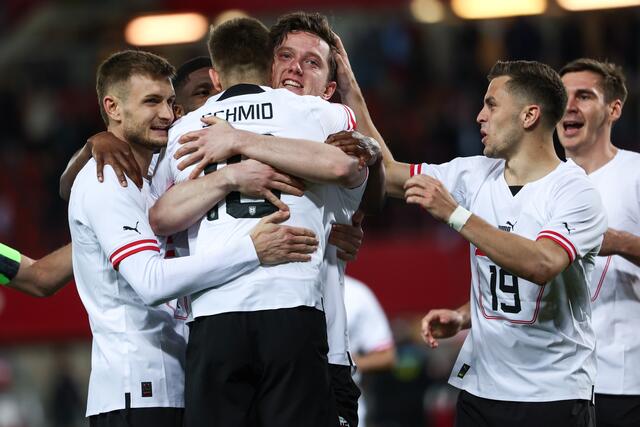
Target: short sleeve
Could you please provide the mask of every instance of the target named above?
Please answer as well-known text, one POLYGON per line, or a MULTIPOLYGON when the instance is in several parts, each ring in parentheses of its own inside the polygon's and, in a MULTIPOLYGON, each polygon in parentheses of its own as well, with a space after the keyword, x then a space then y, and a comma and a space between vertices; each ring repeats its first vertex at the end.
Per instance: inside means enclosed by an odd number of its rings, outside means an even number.
POLYGON ((582 258, 590 252, 596 252, 600 246, 607 227, 607 220, 599 194, 589 181, 585 177, 565 181, 559 184, 553 193, 551 202, 549 219, 537 236, 536 240, 544 238, 552 240, 565 250, 571 262, 578 258, 582 258))
POLYGON ((418 175, 420 174, 430 176, 442 182, 447 189, 458 203, 465 207, 469 207, 469 197, 478 186, 496 167, 500 165, 501 160, 491 159, 484 156, 474 156, 472 157, 460 157, 446 163, 440 164, 431 164, 423 163, 410 165, 410 176, 418 175))
POLYGON ((355 115, 352 109, 344 104, 332 103, 316 98, 313 102, 314 106, 313 110, 325 131, 326 135, 328 135, 342 131, 351 131, 356 129, 357 125, 355 115))
POLYGON ((91 185, 84 198, 84 208, 85 215, 100 245, 115 269, 123 260, 132 255, 144 251, 160 252, 160 246, 148 223, 145 199, 144 195, 133 182, 129 181, 128 186, 124 188, 119 185, 115 174, 109 165, 104 168, 104 182, 91 185))

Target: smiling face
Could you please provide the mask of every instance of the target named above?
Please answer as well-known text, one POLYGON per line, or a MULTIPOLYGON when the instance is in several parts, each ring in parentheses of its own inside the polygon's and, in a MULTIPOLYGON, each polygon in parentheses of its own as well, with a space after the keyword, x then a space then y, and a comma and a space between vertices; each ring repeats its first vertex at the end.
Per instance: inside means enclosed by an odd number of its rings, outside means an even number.
POLYGON ((183 84, 176 90, 176 103, 182 107, 182 114, 186 114, 202 106, 210 96, 217 94, 209 75, 210 67, 203 67, 190 73, 183 84))
POLYGON ((607 128, 610 105, 606 101, 602 86, 602 77, 596 73, 590 71, 568 72, 562 77, 568 96, 568 101, 564 116, 556 128, 560 142, 565 149, 578 149, 593 145, 597 142, 599 138, 607 128))
POLYGON ((484 105, 477 117, 484 146, 483 154, 488 157, 508 159, 510 155, 517 147, 525 134, 519 118, 523 106, 509 90, 506 85, 510 77, 506 76, 500 76, 491 80, 484 98, 484 105))
POLYGON ((169 78, 152 78, 145 75, 135 74, 123 85, 127 94, 120 98, 121 120, 120 124, 124 138, 129 142, 153 149, 165 147, 168 140, 168 130, 174 118, 173 111, 173 105, 175 98, 173 87, 169 78))
POLYGON ((320 96, 327 100, 333 95, 337 83, 329 80, 329 64, 328 60, 331 50, 328 44, 318 36, 305 32, 290 32, 275 50, 272 68, 272 88, 285 88, 299 95, 307 95, 320 96))

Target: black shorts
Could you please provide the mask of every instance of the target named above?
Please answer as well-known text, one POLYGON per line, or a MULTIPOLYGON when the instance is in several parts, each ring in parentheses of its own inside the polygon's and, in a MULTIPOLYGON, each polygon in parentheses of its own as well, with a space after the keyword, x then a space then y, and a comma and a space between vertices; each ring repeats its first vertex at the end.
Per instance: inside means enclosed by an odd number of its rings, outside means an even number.
POLYGON ((326 323, 323 312, 309 307, 247 312, 236 312, 200 317, 191 323, 186 362, 185 405, 185 427, 196 427, 216 425, 227 427, 290 427, 295 426, 322 427, 336 427, 338 418, 331 391, 327 359, 326 323))
POLYGON ((455 427, 570 427, 595 427, 595 414, 593 404, 587 400, 568 400, 545 402, 524 402, 502 401, 480 398, 462 390, 459 395, 456 410, 455 427))
POLYGON ((358 427, 358 400, 361 394, 360 390, 353 380, 351 373, 351 366, 338 365, 334 364, 328 364, 331 380, 331 385, 335 400, 338 415, 348 423, 348 427, 358 427))
POLYGON ((158 427, 182 427, 184 410, 181 408, 157 407, 145 408, 130 408, 130 396, 127 392, 125 396, 125 409, 112 411, 90 416, 89 419, 90 427, 147 427, 151 426, 158 427))
POLYGON ((640 395, 617 395, 595 394, 595 401, 596 417, 598 427, 635 427, 640 426, 640 395))

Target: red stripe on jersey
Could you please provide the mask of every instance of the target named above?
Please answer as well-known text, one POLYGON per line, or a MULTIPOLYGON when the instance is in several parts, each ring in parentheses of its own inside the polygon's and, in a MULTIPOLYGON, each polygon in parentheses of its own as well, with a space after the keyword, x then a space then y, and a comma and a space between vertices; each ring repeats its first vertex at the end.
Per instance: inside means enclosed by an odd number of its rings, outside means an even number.
POLYGON ((560 240, 560 239, 552 235, 544 233, 540 233, 536 239, 536 241, 544 238, 549 239, 553 241, 559 245, 568 254, 571 264, 575 259, 575 250, 574 248, 572 252, 572 245, 571 247, 566 244, 564 240, 560 240))
MULTIPOLYGON (((159 245, 156 239, 144 239, 142 240, 135 241, 125 245, 114 251, 110 257, 110 261, 114 266, 118 263, 123 259, 122 255, 128 256, 127 254, 132 251, 135 246, 150 246, 159 252, 159 245)), ((137 248, 134 249, 137 250, 137 248)))
POLYGON ((478 256, 482 256, 486 257, 486 254, 482 252, 479 248, 476 248, 475 251, 475 255, 478 256))
POLYGON ((611 260, 612 256, 608 256, 607 259, 606 263, 600 278, 595 292, 590 302, 594 302, 598 297, 603 283, 609 267, 611 260))
POLYGON ((118 257, 112 260, 113 267, 117 270, 119 265, 123 260, 132 255, 138 253, 142 251, 149 250, 157 252, 161 252, 159 246, 149 245, 147 246, 142 246, 123 253, 118 257))
POLYGON ((110 261, 113 261, 114 257, 118 256, 121 252, 126 250, 134 246, 144 244, 154 244, 158 246, 159 246, 157 240, 153 239, 142 239, 144 240, 140 240, 129 243, 121 247, 114 251, 110 257, 110 261))
POLYGON ((356 123, 353 111, 347 106, 346 105, 342 105, 345 110, 347 113, 348 119, 348 123, 349 125, 347 130, 355 130, 356 128, 356 123))

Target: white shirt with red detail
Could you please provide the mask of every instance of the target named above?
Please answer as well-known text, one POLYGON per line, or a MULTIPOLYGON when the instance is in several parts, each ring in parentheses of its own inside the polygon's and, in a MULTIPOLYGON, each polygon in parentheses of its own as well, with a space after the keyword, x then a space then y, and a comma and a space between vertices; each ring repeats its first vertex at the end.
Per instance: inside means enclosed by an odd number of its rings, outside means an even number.
MULTIPOLYGON (((640 395, 640 335, 637 330, 640 323, 640 268, 620 256, 596 257, 596 264, 592 278, 592 300, 593 324, 597 339, 597 373, 595 389, 597 393, 620 395, 640 395)), ((628 232, 636 236, 640 235, 640 154, 633 152, 619 149, 615 157, 605 165, 590 174, 589 177, 600 193, 608 218, 610 228, 628 232)))
MULTIPOLYGON (((178 140, 185 133, 203 128, 201 117, 211 115, 226 119, 239 129, 282 137, 300 138, 322 142, 332 133, 353 129, 355 123, 351 109, 340 104, 331 104, 318 97, 296 95, 287 90, 246 84, 232 87, 208 100, 203 106, 180 119, 170 130, 166 157, 159 166, 157 182, 167 184, 187 181, 193 166, 179 172, 174 154, 180 147, 178 140), (162 174, 168 174, 169 178, 162 178, 162 174)), ((192 295, 192 312, 194 318, 228 312, 261 310, 307 306, 322 309, 322 288, 320 270, 326 245, 325 239, 320 238, 320 244, 311 261, 260 267, 235 279, 231 279, 222 287, 214 288, 192 295)), ((261 218, 277 210, 274 206, 262 199, 249 198, 233 191, 222 201, 212 208, 204 218, 189 228, 189 252, 197 255, 208 248, 226 246, 246 237, 261 218)), ((324 215, 325 185, 308 184, 303 197, 281 194, 280 199, 289 206, 291 217, 283 224, 311 229, 319 237, 324 236, 324 215)), ((222 162, 208 166, 206 173, 224 167, 228 162, 222 162)), ((162 195, 168 188, 153 188, 154 195, 162 195)), ((229 163, 242 161, 240 156, 228 159, 229 163)))
POLYGON ((160 245, 150 228, 147 217, 149 187, 146 181, 141 191, 130 179, 126 188, 121 187, 111 167, 105 167, 103 184, 95 176, 96 163, 92 158, 79 173, 73 185, 69 205, 69 223, 72 239, 73 267, 77 289, 88 315, 93 336, 92 363, 87 403, 87 416, 125 408, 125 393, 131 393, 131 407, 184 407, 184 361, 186 346, 184 335, 184 311, 175 305, 175 298, 198 291, 206 287, 219 285, 229 278, 255 268, 259 263, 250 237, 222 250, 207 251, 195 256, 164 260, 160 245))
MULTIPOLYGON (((349 366, 353 365, 349 353, 349 342, 347 320, 344 297, 345 276, 346 262, 338 259, 336 246, 328 244, 326 248, 321 273, 324 286, 324 293, 323 300, 327 325, 328 351, 328 360, 330 364, 349 366)), ((325 207, 325 239, 329 238, 333 224, 351 224, 353 215, 358 208, 365 190, 367 181, 365 180, 360 186, 350 189, 334 185, 328 186, 325 207)))
POLYGON ((414 165, 411 172, 427 174, 443 182, 458 203, 494 226, 531 240, 550 239, 563 248, 571 263, 565 270, 542 287, 513 275, 500 267, 471 244, 470 249, 471 273, 471 328, 452 371, 449 383, 474 395, 490 399, 508 401, 550 401, 591 398, 596 372, 595 335, 591 325, 591 314, 589 284, 595 261, 607 224, 600 197, 583 170, 571 161, 562 164, 541 179, 527 184, 514 196, 504 178, 504 161, 480 156, 456 159, 443 165, 414 165))

